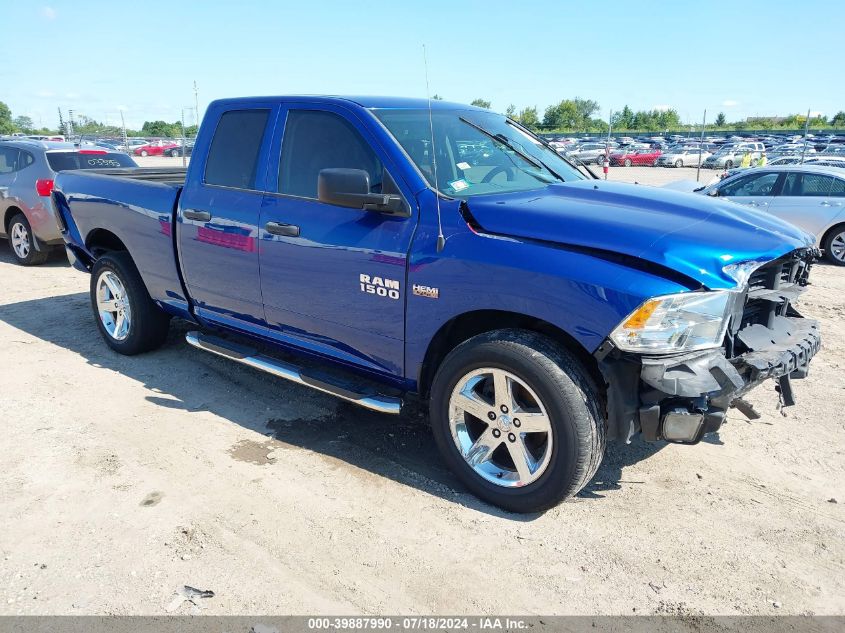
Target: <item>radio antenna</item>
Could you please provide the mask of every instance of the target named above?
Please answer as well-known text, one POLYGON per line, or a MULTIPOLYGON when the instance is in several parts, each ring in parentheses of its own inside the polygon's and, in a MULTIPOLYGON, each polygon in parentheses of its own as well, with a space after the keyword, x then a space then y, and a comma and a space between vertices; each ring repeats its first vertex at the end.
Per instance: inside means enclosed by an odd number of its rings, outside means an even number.
POLYGON ((426 88, 430 129, 431 150, 434 180, 435 182, 434 191, 436 198, 436 207, 438 226, 437 253, 441 253, 445 245, 445 239, 442 228, 440 201, 440 197, 438 188, 437 163, 434 132, 430 89, 429 84, 426 47, 423 43, 424 66, 425 70, 426 88))

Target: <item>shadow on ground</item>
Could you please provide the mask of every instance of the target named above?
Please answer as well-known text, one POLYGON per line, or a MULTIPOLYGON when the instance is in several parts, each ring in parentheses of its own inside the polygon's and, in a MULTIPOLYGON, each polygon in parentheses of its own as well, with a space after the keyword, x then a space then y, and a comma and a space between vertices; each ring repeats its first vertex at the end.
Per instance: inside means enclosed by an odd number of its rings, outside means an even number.
MULTIPOLYGON (((183 321, 174 321, 166 345, 158 352, 127 358, 112 352, 103 342, 95 325, 86 293, 76 293, 9 304, 0 306, 0 320, 28 334, 78 354, 93 366, 113 370, 140 382, 157 393, 147 398, 160 406, 190 411, 208 411, 241 426, 288 444, 308 449, 478 511, 519 521, 533 521, 539 514, 514 515, 485 504, 467 492, 441 461, 425 415, 418 407, 408 406, 399 417, 375 413, 194 349, 184 342, 184 333, 193 326, 183 321), (332 413, 313 418, 282 419, 267 408, 278 397, 289 403, 308 401, 332 413)), ((611 444, 603 464, 594 479, 580 495, 581 499, 600 498, 604 491, 615 490, 629 483, 622 480, 622 468, 652 454, 660 446, 636 443, 630 446, 611 444)), ((0 261, 6 260, 5 253, 0 252, 0 261)))

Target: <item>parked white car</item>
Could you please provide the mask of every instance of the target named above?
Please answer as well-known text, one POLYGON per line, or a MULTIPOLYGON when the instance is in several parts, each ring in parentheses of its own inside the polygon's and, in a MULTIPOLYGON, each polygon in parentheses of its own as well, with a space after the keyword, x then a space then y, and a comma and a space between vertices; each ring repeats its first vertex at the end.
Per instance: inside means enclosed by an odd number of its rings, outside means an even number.
POLYGON ((658 158, 656 165, 666 167, 675 167, 698 166, 699 160, 703 161, 712 155, 710 152, 692 147, 684 147, 682 148, 676 148, 668 150, 658 158))
POLYGON ((702 194, 721 197, 770 213, 799 227, 815 236, 828 261, 834 264, 845 266, 845 168, 803 164, 755 168, 742 171, 721 181, 697 190, 702 194))

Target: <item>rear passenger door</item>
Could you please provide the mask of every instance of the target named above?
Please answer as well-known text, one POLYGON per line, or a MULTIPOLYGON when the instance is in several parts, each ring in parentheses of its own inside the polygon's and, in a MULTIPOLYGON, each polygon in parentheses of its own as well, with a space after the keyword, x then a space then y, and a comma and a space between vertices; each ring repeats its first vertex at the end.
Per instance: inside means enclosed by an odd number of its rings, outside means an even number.
MULTIPOLYGON (((195 154, 201 165, 193 165, 180 200, 177 221, 181 265, 188 291, 195 303, 198 316, 213 322, 249 329, 259 330, 265 325, 259 277, 258 240, 258 221, 265 183, 267 158, 277 106, 250 103, 249 108, 221 111, 209 147, 195 154)), ((214 121, 214 111, 207 114, 207 120, 214 121)))
POLYGON ((814 235, 818 235, 831 224, 834 219, 842 212, 843 197, 833 195, 835 187, 837 193, 841 189, 841 181, 825 174, 802 172, 797 170, 788 172, 780 189, 780 194, 773 199, 771 210, 773 214, 797 226, 814 235))
POLYGON ((404 335, 407 256, 416 222, 416 210, 412 194, 396 176, 398 170, 355 114, 342 108, 323 104, 311 107, 297 104, 282 112, 272 151, 279 164, 268 179, 268 192, 263 201, 259 225, 261 282, 266 320, 274 338, 380 373, 401 376, 404 368, 404 335), (397 193, 406 201, 409 218, 332 205, 317 200, 317 182, 319 171, 328 168, 355 168, 368 172, 371 193, 397 193))

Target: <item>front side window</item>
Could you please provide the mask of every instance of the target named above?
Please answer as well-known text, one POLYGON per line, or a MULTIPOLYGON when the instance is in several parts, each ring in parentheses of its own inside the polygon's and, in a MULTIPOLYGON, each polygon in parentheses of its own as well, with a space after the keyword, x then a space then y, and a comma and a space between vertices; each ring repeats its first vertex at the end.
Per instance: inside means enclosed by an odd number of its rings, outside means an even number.
POLYGON ((830 195, 830 191, 834 183, 834 178, 822 175, 797 172, 790 172, 786 176, 781 194, 783 196, 795 196, 824 197, 830 195))
POLYGON ((776 172, 770 173, 749 175, 728 183, 721 187, 719 193, 723 196, 733 197, 752 196, 766 196, 771 195, 780 174, 776 172))
POLYGON ((225 112, 221 117, 214 134, 208 155, 205 172, 205 184, 243 189, 255 189, 257 168, 260 156, 260 151, 270 111, 265 109, 237 110, 225 112))
POLYGON ((342 117, 334 113, 314 110, 294 110, 289 112, 286 120, 279 167, 278 192, 293 196, 316 199, 319 171, 329 168, 347 168, 364 170, 369 174, 370 189, 372 193, 382 192, 383 167, 372 148, 352 125, 342 117))
POLYGON ((408 155, 431 186, 448 195, 461 198, 484 194, 523 191, 542 188, 552 183, 584 179, 577 169, 533 136, 511 122, 506 117, 494 113, 471 110, 421 109, 376 109, 372 111, 408 155))

